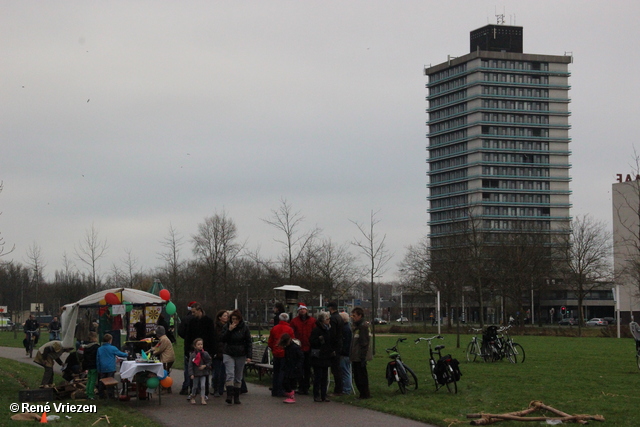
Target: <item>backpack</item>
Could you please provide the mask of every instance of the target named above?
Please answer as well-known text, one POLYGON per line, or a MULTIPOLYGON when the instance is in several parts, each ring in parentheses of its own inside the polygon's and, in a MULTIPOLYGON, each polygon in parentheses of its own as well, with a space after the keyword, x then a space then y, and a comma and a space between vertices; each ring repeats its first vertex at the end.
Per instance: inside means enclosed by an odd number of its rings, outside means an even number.
POLYGON ((448 377, 445 373, 450 365, 452 368, 455 381, 459 381, 462 374, 459 368, 459 362, 457 359, 453 359, 451 355, 447 353, 447 355, 441 357, 436 364, 434 371, 435 372, 438 383, 443 385, 446 384, 448 377))

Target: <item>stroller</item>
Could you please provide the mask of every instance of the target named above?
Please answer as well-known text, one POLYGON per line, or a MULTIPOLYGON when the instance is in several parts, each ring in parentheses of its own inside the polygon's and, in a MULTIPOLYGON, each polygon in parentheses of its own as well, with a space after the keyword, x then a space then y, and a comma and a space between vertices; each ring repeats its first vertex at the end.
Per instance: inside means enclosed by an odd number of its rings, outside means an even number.
POLYGON ((638 368, 640 369, 640 325, 636 322, 634 321, 630 323, 629 328, 631 333, 635 340, 636 346, 636 360, 638 368))

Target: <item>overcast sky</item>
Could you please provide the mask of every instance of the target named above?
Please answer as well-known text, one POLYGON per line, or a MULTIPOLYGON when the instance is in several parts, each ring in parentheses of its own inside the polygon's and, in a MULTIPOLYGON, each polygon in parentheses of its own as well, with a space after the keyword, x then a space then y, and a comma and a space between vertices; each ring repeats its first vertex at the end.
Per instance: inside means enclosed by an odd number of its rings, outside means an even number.
MULTIPOLYGON (((304 228, 320 227, 336 244, 352 241, 359 231, 350 220, 367 223, 371 210, 377 211, 379 233, 386 234, 388 250, 395 255, 384 278, 392 281, 406 248, 428 233, 426 158, 426 79, 423 68, 469 52, 469 31, 496 22, 496 12, 505 14, 506 23, 524 26, 524 53, 575 56, 571 65, 572 215, 587 214, 611 223, 611 186, 617 173, 630 173, 638 127, 640 88, 638 84, 640 25, 640 1, 556 1, 308 1, 0 1, 0 179, 5 185, 0 197, 0 231, 8 247, 15 245, 15 252, 3 259, 25 263, 29 246, 40 246, 49 278, 61 267, 63 253, 75 261, 74 252, 92 225, 108 243, 108 255, 99 262, 102 275, 121 264, 128 250, 144 270, 161 265, 158 255, 171 223, 187 242, 205 217, 224 211, 237 224, 240 240, 267 257, 274 257, 282 250, 273 239, 281 236, 263 221, 285 199, 305 217, 304 228)), ((184 245, 184 257, 191 257, 190 244, 184 245)))

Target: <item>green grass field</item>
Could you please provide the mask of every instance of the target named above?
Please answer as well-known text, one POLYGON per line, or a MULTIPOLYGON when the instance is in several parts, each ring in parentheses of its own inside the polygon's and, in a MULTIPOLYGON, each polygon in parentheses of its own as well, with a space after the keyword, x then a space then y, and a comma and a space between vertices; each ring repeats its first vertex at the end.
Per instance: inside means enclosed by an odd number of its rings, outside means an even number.
MULTIPOLYGON (((407 340, 399 346, 403 361, 415 371, 420 381, 418 390, 401 395, 396 384, 387 387, 385 371, 388 360, 384 348, 393 346, 397 336, 379 336, 377 340, 377 354, 368 367, 372 399, 360 402, 354 396, 336 397, 335 400, 447 427, 456 420, 468 424, 467 414, 484 412, 499 414, 526 409, 531 401, 537 400, 569 414, 604 415, 607 425, 624 426, 638 426, 632 411, 640 402, 636 387, 640 381, 640 372, 635 361, 635 345, 633 339, 555 337, 551 336, 514 336, 514 340, 525 348, 526 358, 524 364, 512 364, 507 361, 466 363, 465 350, 471 336, 465 334, 461 339, 461 349, 455 348, 456 336, 444 334, 445 339, 438 342, 447 346, 443 353, 449 353, 459 360, 463 375, 458 385, 458 394, 449 394, 445 388, 436 392, 433 382, 428 376, 428 348, 425 342, 416 345, 412 341, 419 336, 429 335, 406 334, 407 340)), ((521 422, 500 422, 501 426, 522 426, 521 422)))
MULTIPOLYGON (((512 364, 507 361, 467 363, 464 352, 471 335, 461 336, 461 348, 456 348, 456 335, 443 333, 445 339, 438 342, 447 346, 444 353, 450 353, 459 360, 463 376, 458 385, 458 395, 449 394, 445 388, 436 392, 432 380, 428 378, 428 349, 426 343, 414 344, 413 340, 419 336, 430 336, 435 334, 412 334, 377 336, 377 354, 369 366, 369 375, 373 399, 360 401, 353 396, 336 397, 337 401, 365 407, 447 427, 456 420, 468 424, 467 413, 504 413, 526 409, 531 401, 537 400, 569 414, 604 415, 607 425, 634 426, 638 424, 632 411, 640 402, 637 387, 640 381, 640 371, 636 365, 634 340, 627 338, 604 338, 601 333, 591 332, 589 337, 514 335, 513 339, 524 347, 527 360, 522 364, 512 364), (396 384, 388 387, 385 378, 385 370, 388 359, 383 349, 392 346, 399 335, 409 339, 398 346, 405 363, 415 371, 420 381, 418 390, 401 395, 396 384)), ((0 333, 0 345, 20 347, 20 340, 13 340, 13 333, 0 333)), ((16 396, 21 386, 5 375, 2 382, 15 382, 10 397, 16 396)), ((177 358, 176 368, 181 367, 182 343, 175 345, 177 358)), ((30 368, 38 380, 42 371, 35 366, 30 368)), ((523 425, 517 422, 501 422, 502 427, 523 425)), ((8 412, 6 403, 0 411, 0 418, 8 412)), ((257 378, 251 374, 246 380, 256 382, 257 378)), ((271 384, 268 376, 262 384, 271 384)), ((2 366, 3 376, 8 373, 2 366)), ((14 366, 8 371, 13 374, 14 366)))
MULTIPOLYGON (((0 425, 20 425, 21 422, 11 420, 12 413, 9 408, 11 403, 17 403, 20 390, 38 388, 43 375, 43 369, 37 365, 32 365, 7 359, 0 358, 0 383, 2 387, 2 393, 0 393, 0 425)), ((108 415, 111 425, 117 426, 158 427, 157 423, 151 421, 136 411, 130 402, 104 401, 70 400, 68 402, 74 404, 97 404, 97 413, 56 414, 61 417, 59 421, 55 421, 56 425, 65 426, 91 426, 101 415, 108 415), (66 418, 65 415, 70 415, 71 419, 66 418)), ((56 381, 61 378, 56 374, 56 381)), ((107 425, 104 420, 100 424, 107 425)), ((34 404, 47 402, 33 402, 34 404)))

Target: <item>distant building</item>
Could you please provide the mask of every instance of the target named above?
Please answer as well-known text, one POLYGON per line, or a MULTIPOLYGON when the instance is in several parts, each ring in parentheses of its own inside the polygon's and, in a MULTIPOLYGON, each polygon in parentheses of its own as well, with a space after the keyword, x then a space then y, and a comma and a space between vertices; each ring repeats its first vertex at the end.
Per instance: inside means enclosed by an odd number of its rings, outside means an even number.
POLYGON ((612 187, 613 222, 614 266, 614 272, 620 295, 620 314, 621 322, 628 323, 633 316, 636 321, 640 321, 640 299, 638 294, 640 287, 640 180, 614 183, 612 187))
POLYGON ((573 57, 523 53, 523 27, 502 25, 488 25, 471 32, 470 53, 424 69, 428 79, 428 142, 430 239, 434 250, 442 245, 446 237, 461 229, 473 218, 479 225, 482 233, 544 230, 549 233, 568 233, 570 221, 569 156, 569 66, 573 57))

